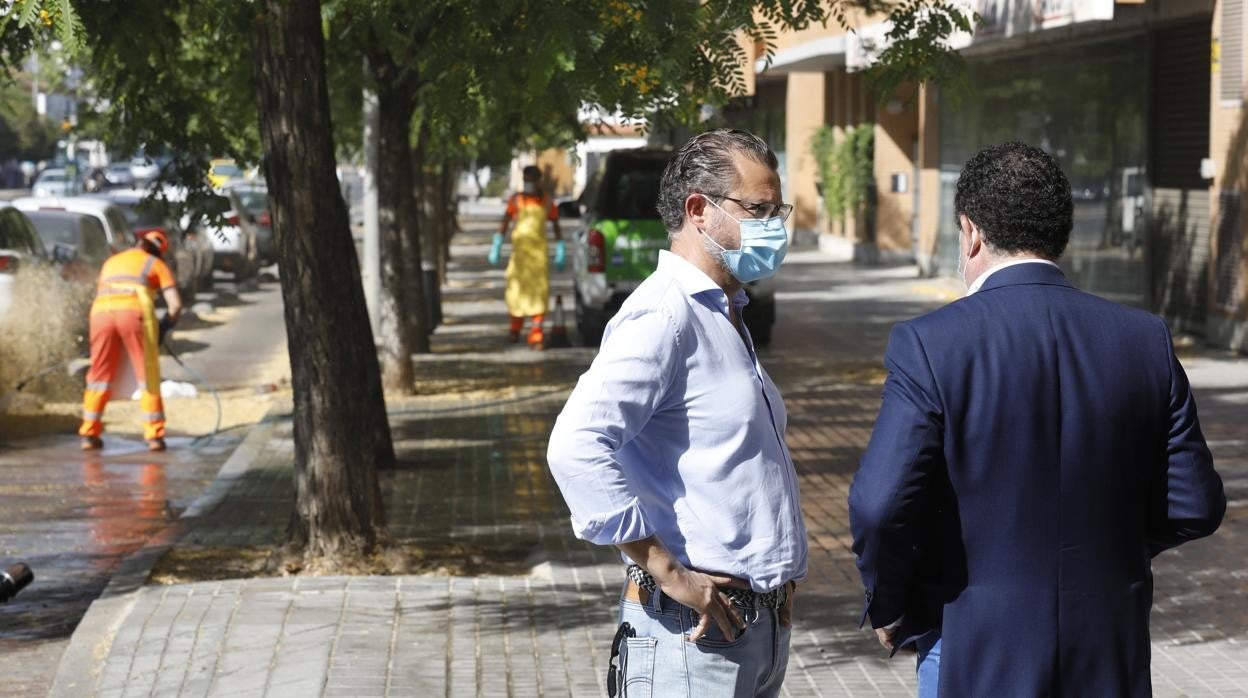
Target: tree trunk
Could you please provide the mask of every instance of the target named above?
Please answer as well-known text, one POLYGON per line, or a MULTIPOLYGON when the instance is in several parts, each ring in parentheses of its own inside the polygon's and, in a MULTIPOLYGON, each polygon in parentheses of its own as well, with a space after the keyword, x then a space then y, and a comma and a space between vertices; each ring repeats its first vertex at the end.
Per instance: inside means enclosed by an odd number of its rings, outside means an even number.
POLYGON ((410 166, 412 175, 408 188, 409 198, 412 203, 410 219, 413 223, 405 234, 405 246, 409 253, 413 269, 413 293, 419 289, 421 319, 420 332, 428 352, 429 338, 433 330, 433 319, 428 316, 425 298, 423 261, 434 258, 429 255, 427 245, 433 234, 428 223, 425 194, 423 185, 425 178, 424 170, 428 137, 428 125, 423 125, 418 131, 416 145, 407 149, 403 156, 410 166))
POLYGON ((381 386, 379 368, 363 294, 360 269, 345 206, 337 182, 325 69, 320 2, 316 0, 263 0, 252 43, 264 158, 278 256, 294 394, 295 510, 289 529, 290 544, 302 548, 305 562, 330 566, 370 554, 384 535, 384 515, 376 469, 393 467, 395 460, 381 386))
POLYGON ((413 353, 428 353, 427 325, 423 313, 424 301, 419 272, 419 255, 414 261, 407 243, 411 227, 417 225, 415 202, 412 193, 413 172, 408 157, 411 123, 416 104, 411 80, 399 75, 399 69, 390 56, 379 51, 370 56, 369 63, 377 88, 379 109, 378 199, 380 232, 383 253, 381 310, 383 374, 387 388, 406 394, 414 391, 413 353))
POLYGON ((442 233, 439 240, 440 244, 438 259, 439 282, 445 283, 448 264, 450 257, 450 247, 451 241, 458 229, 458 221, 457 200, 455 192, 456 170, 448 163, 444 161, 439 172, 439 183, 438 200, 440 207, 440 212, 439 216, 442 221, 442 233))

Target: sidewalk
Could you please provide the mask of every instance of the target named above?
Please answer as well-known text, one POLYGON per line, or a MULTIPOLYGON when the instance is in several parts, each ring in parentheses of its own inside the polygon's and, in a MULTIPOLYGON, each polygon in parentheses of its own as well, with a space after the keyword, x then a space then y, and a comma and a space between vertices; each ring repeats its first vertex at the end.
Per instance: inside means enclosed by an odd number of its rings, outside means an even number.
MULTIPOLYGON (((546 436, 574 381, 594 355, 584 348, 536 353, 506 345, 501 270, 477 266, 490 242, 487 226, 471 226, 455 247, 455 263, 445 295, 447 323, 435 337, 435 354, 420 361, 421 396, 390 406, 399 466, 381 476, 391 534, 413 554, 410 562, 421 574, 398 576, 252 578, 136 587, 147 576, 144 564, 134 563, 80 625, 61 664, 53 695, 605 696, 605 671, 622 571, 612 552, 572 538, 565 508, 544 463, 546 436)), ((912 269, 859 269, 831 263, 815 252, 792 253, 782 276, 775 344, 762 356, 783 392, 790 414, 789 442, 797 465, 811 545, 810 576, 800 595, 785 696, 913 695, 913 664, 905 658, 887 662, 871 635, 856 628, 863 598, 849 545, 845 496, 879 402, 880 354, 892 323, 941 304, 957 291, 947 282, 914 279, 912 269)), ((1194 350, 1184 357, 1200 400, 1202 417, 1232 503, 1219 535, 1161 556, 1155 564, 1154 684, 1157 695, 1248 695, 1248 434, 1248 359, 1194 350)), ((205 500, 183 517, 174 559, 261 552, 282 539, 291 504, 291 427, 278 411, 251 433, 205 500)), ((553 292, 567 294, 567 278, 556 278, 553 292)))

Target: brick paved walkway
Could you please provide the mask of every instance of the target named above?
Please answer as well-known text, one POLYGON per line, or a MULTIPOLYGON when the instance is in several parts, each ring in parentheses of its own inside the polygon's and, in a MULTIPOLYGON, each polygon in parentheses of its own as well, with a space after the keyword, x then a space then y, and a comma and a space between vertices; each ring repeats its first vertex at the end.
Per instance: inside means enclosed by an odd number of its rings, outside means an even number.
MULTIPOLYGON (((391 531, 400 540, 461 544, 478 566, 532 571, 527 574, 257 579, 146 587, 133 596, 109 648, 89 667, 61 667, 57 694, 78 695, 596 696, 604 694, 603 677, 622 572, 611 553, 572 538, 565 509, 543 462, 546 435, 574 380, 593 355, 583 349, 534 353, 506 346, 499 271, 456 267, 447 294, 448 323, 435 338, 440 353, 421 362, 423 396, 394 406, 392 418, 400 465, 382 476, 391 531)), ((785 395, 790 415, 789 441, 797 464, 811 543, 810 580, 801 590, 785 696, 913 695, 913 665, 909 659, 886 660, 871 636, 855 628, 862 594, 849 548, 846 492, 879 404, 879 355, 892 323, 936 306, 953 290, 945 283, 913 280, 910 270, 860 270, 828 263, 817 255, 797 253, 785 264, 774 345, 763 357, 785 395)), ((1232 507, 1219 535, 1161 556, 1155 565, 1154 686, 1160 696, 1248 695, 1248 513, 1248 434, 1248 360, 1199 352, 1186 359, 1232 507)), ((289 510, 290 435, 288 425, 277 419, 264 427, 265 446, 224 504, 187 534, 180 547, 269 544, 280 539, 289 510)), ((455 250, 459 260, 484 256, 486 237, 469 235, 455 250)))

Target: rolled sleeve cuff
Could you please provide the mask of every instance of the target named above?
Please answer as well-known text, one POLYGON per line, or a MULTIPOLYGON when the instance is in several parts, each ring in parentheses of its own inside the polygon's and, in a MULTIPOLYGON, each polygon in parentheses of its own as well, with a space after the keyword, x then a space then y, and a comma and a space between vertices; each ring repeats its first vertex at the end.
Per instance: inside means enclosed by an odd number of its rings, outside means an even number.
POLYGON ((579 519, 575 514, 570 518, 576 537, 598 545, 616 545, 643 539, 654 535, 655 531, 645 517, 635 497, 623 507, 617 510, 596 515, 584 520, 579 519))

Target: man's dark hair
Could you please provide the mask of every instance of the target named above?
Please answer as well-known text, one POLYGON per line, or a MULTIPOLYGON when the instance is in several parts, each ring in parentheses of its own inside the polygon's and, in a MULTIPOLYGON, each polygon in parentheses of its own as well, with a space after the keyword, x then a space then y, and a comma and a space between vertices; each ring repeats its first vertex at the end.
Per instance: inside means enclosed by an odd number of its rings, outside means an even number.
POLYGON ((685 201, 692 193, 715 194, 726 194, 737 186, 739 176, 733 158, 738 153, 768 166, 773 170, 779 169, 776 155, 762 139, 749 132, 733 129, 719 129, 694 136, 679 149, 668 162, 662 178, 657 207, 658 211, 669 234, 675 234, 683 226, 685 201))
POLYGON ((1055 160, 1041 149, 1019 142, 1008 142, 985 148, 970 159, 963 168, 956 185, 955 208, 958 215, 965 214, 979 229, 990 247, 1006 253, 1030 252, 1054 260, 1060 257, 1068 242, 1073 224, 1072 186, 1055 160))
POLYGON ((524 167, 522 171, 522 178, 527 181, 540 181, 542 177, 541 170, 536 166, 530 165, 524 167))

